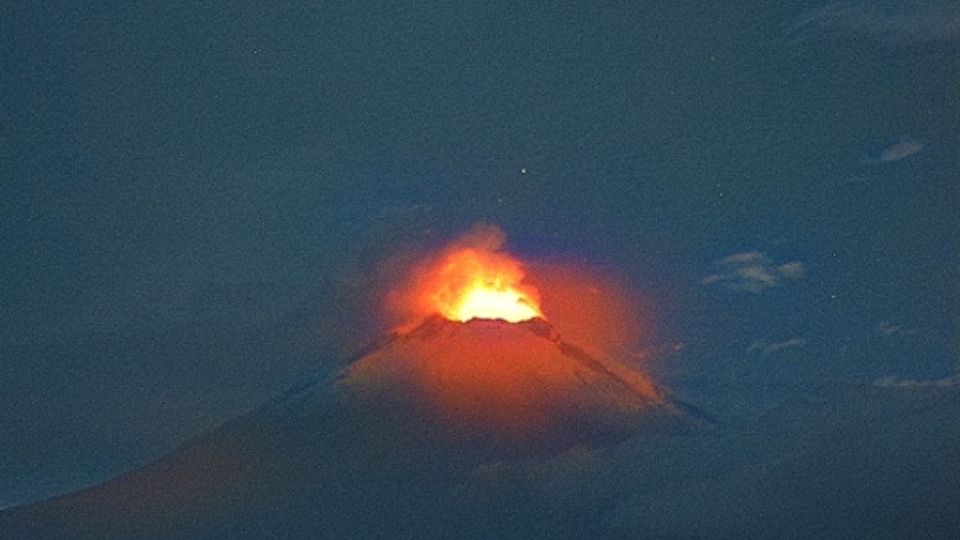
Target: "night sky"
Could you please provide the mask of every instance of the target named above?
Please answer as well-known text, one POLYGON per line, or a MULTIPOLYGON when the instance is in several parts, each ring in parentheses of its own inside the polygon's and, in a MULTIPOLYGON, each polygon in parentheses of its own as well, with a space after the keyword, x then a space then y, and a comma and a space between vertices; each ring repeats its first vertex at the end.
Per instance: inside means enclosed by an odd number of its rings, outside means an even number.
MULTIPOLYGON (((960 329, 960 9, 954 1, 872 2, 635 3, 632 7, 483 2, 429 6, 343 3, 7 2, 0 9, 0 298, 0 509, 102 482, 164 454, 193 436, 256 407, 315 370, 332 370, 387 329, 375 315, 384 262, 397 254, 436 247, 480 223, 495 223, 507 233, 509 250, 523 260, 566 260, 617 273, 632 283, 653 331, 643 346, 660 352, 647 367, 658 380, 718 419, 753 419, 785 404, 830 399, 853 386, 908 400, 950 393, 938 403, 956 403, 960 329)), ((617 516, 629 523, 631 503, 641 515, 651 507, 627 502, 617 516)))

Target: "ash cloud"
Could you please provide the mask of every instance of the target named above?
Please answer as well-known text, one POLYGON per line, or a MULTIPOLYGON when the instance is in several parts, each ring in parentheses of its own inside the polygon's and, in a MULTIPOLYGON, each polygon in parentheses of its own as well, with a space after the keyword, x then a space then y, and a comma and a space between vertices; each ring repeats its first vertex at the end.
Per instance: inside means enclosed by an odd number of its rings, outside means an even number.
POLYGON ((449 249, 460 249, 464 248, 490 252, 496 252, 501 250, 505 246, 507 238, 506 234, 500 226, 487 223, 481 222, 476 224, 467 232, 450 243, 449 249))

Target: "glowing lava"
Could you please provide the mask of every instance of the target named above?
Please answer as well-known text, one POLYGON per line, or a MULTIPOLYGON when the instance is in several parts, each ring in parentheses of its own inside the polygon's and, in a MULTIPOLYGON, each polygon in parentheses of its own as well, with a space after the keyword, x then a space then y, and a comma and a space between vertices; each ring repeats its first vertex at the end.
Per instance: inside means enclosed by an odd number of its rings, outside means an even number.
POLYGON ((508 450, 560 448, 629 433, 653 410, 670 406, 664 394, 647 375, 609 356, 608 349, 618 353, 626 344, 625 337, 636 324, 622 302, 630 295, 580 268, 561 268, 543 264, 528 267, 502 249, 505 236, 497 227, 481 226, 436 253, 419 256, 407 275, 387 296, 388 305, 402 321, 388 340, 350 365, 343 380, 350 393, 373 403, 391 403, 420 421, 435 422, 458 435, 501 441, 508 450), (559 337, 568 329, 587 345, 583 348, 559 337))
POLYGON ((473 319, 497 319, 513 323, 543 317, 539 304, 539 297, 535 289, 522 284, 524 272, 520 263, 504 253, 465 248, 448 252, 442 262, 427 280, 428 297, 434 311, 452 321, 466 322, 473 319))
POLYGON ((486 319, 501 319, 508 322, 518 322, 531 319, 540 316, 539 312, 519 293, 512 289, 500 290, 496 286, 490 287, 485 284, 479 284, 467 293, 460 304, 452 315, 455 320, 465 322, 475 318, 486 319))

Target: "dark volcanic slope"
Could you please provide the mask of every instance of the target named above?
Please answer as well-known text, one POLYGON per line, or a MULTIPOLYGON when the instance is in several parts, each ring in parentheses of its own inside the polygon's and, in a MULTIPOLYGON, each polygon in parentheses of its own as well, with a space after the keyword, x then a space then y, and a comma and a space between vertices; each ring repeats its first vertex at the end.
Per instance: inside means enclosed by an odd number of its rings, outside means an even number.
POLYGON ((458 323, 433 318, 409 334, 393 336, 360 356, 335 378, 308 383, 253 413, 211 432, 146 467, 99 486, 74 494, 0 514, 0 530, 14 538, 308 538, 446 535, 471 536, 459 526, 473 522, 488 532, 496 522, 476 513, 463 486, 482 464, 552 455, 574 446, 601 446, 624 438, 640 430, 680 424, 682 415, 646 377, 612 361, 593 358, 561 339, 545 321, 511 324, 493 321, 458 323))

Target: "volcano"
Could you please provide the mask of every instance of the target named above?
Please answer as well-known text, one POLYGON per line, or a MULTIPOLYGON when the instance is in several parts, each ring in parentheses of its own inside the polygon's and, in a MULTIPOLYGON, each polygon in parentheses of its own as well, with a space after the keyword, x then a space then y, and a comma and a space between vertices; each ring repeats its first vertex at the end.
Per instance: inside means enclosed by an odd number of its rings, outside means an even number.
POLYGON ((82 492, 0 513, 0 530, 12 531, 12 538, 298 538, 471 536, 459 527, 470 522, 489 532, 485 518, 474 513, 469 487, 479 469, 492 464, 552 456, 573 448, 607 446, 638 433, 690 425, 696 421, 646 376, 615 361, 593 357, 564 339, 546 320, 535 318, 516 323, 486 319, 457 322, 435 315, 410 331, 391 334, 363 351, 332 376, 316 376, 254 411, 192 441, 150 465, 82 492))
POLYGON ((457 324, 436 315, 408 334, 395 337, 363 355, 340 375, 340 384, 353 395, 372 404, 390 402, 417 418, 428 418, 438 431, 457 440, 472 439, 496 455, 517 455, 547 453, 578 445, 596 445, 630 434, 651 413, 669 413, 673 411, 663 392, 646 376, 610 359, 594 358, 573 344, 566 343, 551 325, 540 317, 513 324, 500 320, 477 319, 457 324))
POLYGON ((573 327, 609 337, 600 326, 583 321, 610 321, 622 327, 631 324, 594 310, 594 317, 563 317, 563 300, 583 311, 584 292, 597 296, 589 279, 542 291, 526 281, 526 266, 502 250, 503 234, 497 228, 481 227, 436 254, 424 258, 388 296, 388 306, 404 320, 394 331, 364 350, 331 375, 315 376, 256 410, 202 436, 148 466, 82 492, 0 514, 0 531, 14 531, 15 538, 399 538, 530 537, 543 534, 517 525, 542 522, 532 498, 515 494, 523 485, 506 484, 506 494, 484 485, 484 471, 511 463, 541 462, 578 448, 604 448, 635 435, 696 425, 698 420, 641 371, 565 340, 544 313, 541 304, 573 327))

